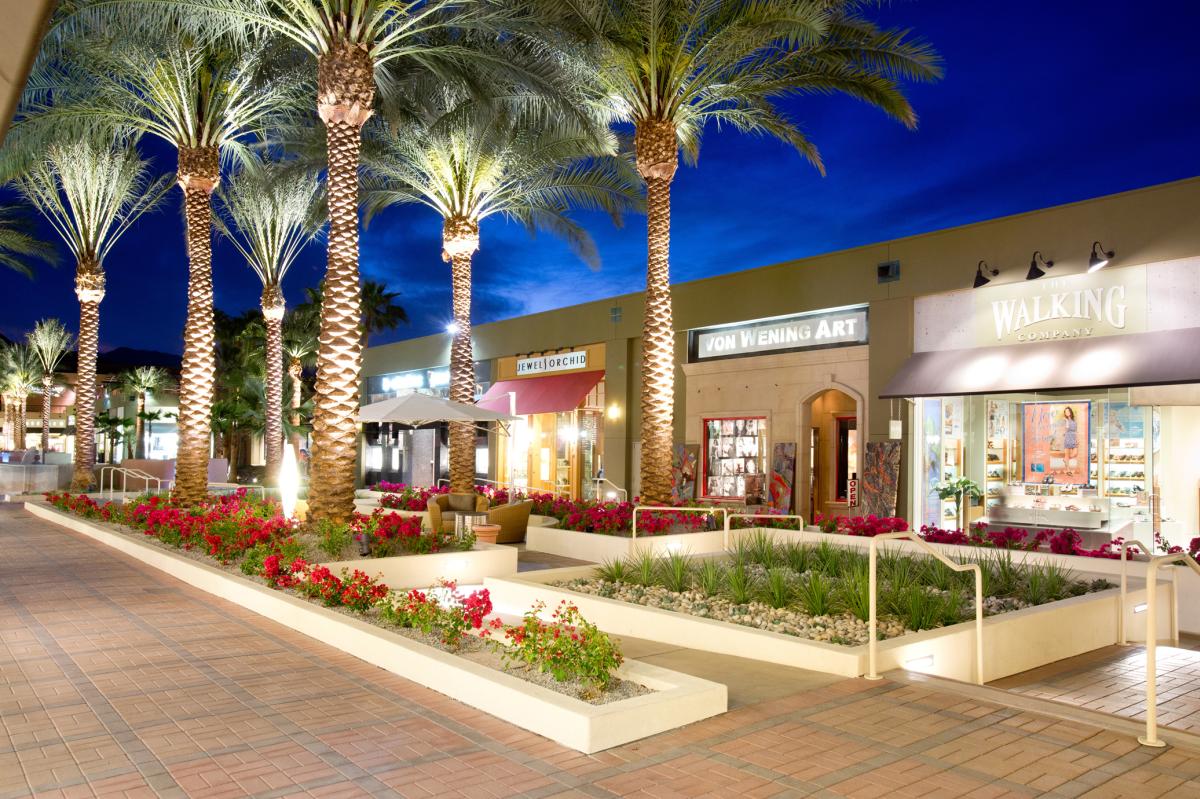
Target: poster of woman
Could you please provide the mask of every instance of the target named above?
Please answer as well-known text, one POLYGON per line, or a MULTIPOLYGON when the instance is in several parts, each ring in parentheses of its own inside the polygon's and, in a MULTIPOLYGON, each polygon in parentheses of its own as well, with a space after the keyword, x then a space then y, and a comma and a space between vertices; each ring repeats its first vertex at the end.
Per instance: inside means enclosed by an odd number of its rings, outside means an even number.
POLYGON ((1072 485, 1087 485, 1089 480, 1090 442, 1090 401, 1075 402, 1032 402, 1023 404, 1024 430, 1023 449, 1024 481, 1028 483, 1054 483, 1072 485))

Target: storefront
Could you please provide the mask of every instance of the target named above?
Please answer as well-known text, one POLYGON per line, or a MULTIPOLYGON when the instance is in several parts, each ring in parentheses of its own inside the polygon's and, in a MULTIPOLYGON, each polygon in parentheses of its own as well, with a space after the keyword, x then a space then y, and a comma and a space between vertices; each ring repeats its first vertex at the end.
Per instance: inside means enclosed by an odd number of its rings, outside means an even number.
POLYGON ((956 527, 955 502, 947 496, 947 485, 965 477, 978 486, 984 497, 965 512, 967 522, 1035 530, 1075 529, 1090 548, 1119 536, 1149 540, 1157 529, 1171 543, 1187 546, 1200 521, 1200 392, 1194 384, 1200 382, 1200 259, 1184 259, 916 298, 914 304, 915 352, 884 389, 881 396, 911 399, 910 467, 912 471, 912 515, 917 524, 956 527))
POLYGON ((679 498, 764 505, 809 516, 847 513, 853 479, 861 472, 860 432, 866 430, 868 363, 868 306, 857 305, 689 330, 685 375, 686 441, 676 452, 677 485, 683 485, 679 498), (686 477, 695 474, 694 489, 686 477))
MULTIPOLYGON (((366 486, 383 481, 425 486, 435 485, 449 476, 448 429, 444 422, 413 429, 403 424, 363 424, 362 482, 366 486)), ((448 365, 433 368, 417 369, 371 376, 365 381, 365 404, 418 391, 440 397, 448 397, 450 377, 448 365)), ((489 453, 486 432, 481 432, 476 441, 476 471, 478 477, 487 477, 489 453)), ((490 377, 487 363, 476 363, 477 393, 489 385, 490 377)))
POLYGON ((562 351, 535 353, 497 358, 495 364, 496 381, 477 403, 482 407, 520 417, 505 429, 496 430, 496 480, 523 488, 585 498, 597 496, 597 478, 603 477, 605 404, 605 344, 593 344, 562 351))

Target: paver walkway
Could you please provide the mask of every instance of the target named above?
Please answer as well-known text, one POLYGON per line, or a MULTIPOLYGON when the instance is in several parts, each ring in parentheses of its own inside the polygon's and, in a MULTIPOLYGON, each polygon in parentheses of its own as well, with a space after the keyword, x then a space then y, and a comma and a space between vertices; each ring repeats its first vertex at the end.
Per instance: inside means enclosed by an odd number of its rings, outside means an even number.
MULTIPOLYGON (((1146 712, 1146 684, 1145 651, 1143 646, 1111 646, 993 682, 993 686, 1037 697, 1144 721, 1146 712)), ((1200 734, 1200 637, 1183 635, 1178 648, 1160 645, 1157 650, 1158 721, 1162 725, 1200 734)))
POLYGON ((801 684, 794 694, 744 704, 722 717, 589 757, 569 751, 184 585, 113 551, 8 506, 0 506, 0 796, 172 796, 640 797, 1002 797, 1007 796, 1200 797, 1200 750, 1146 750, 1114 732, 1009 709, 913 685, 855 680, 801 684))

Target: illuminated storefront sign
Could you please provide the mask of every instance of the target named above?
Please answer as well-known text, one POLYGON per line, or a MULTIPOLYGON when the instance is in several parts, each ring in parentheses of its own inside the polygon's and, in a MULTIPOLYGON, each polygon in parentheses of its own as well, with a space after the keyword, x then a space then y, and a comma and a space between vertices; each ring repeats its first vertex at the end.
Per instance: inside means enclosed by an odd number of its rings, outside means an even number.
POLYGON ((978 344, 984 345, 1062 340, 1142 332, 1146 326, 1146 274, 1144 269, 1135 267, 1117 270, 1002 285, 975 293, 975 330, 978 344))
POLYGON ((382 392, 387 393, 414 391, 425 389, 442 389, 449 386, 449 369, 424 369, 386 375, 379 377, 379 388, 382 392))
POLYGON ((855 306, 693 330, 689 331, 689 361, 694 362, 777 352, 787 352, 864 344, 868 343, 867 306, 855 306))
POLYGON ((516 360, 516 372, 518 376, 588 368, 588 354, 586 350, 581 350, 527 358, 521 358, 516 360))

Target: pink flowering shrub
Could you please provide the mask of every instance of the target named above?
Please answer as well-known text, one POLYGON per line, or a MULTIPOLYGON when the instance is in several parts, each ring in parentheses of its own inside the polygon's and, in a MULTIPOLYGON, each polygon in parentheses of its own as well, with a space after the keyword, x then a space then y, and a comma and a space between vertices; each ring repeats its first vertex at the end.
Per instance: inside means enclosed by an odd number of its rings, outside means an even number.
POLYGON ((908 530, 908 524, 905 519, 898 517, 880 517, 873 514, 853 517, 841 516, 823 516, 819 514, 815 517, 814 522, 823 533, 835 533, 864 537, 870 537, 893 532, 903 532, 908 530))

